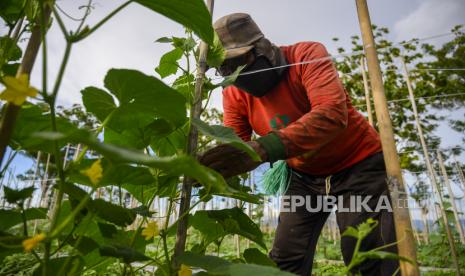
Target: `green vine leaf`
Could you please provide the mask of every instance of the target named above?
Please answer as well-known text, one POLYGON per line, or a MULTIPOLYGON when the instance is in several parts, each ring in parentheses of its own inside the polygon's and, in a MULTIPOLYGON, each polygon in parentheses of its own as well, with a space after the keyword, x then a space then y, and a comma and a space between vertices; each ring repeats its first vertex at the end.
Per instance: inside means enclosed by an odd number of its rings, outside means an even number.
POLYGON ((4 193, 6 201, 11 204, 23 202, 27 198, 31 197, 35 189, 33 186, 27 187, 19 190, 15 190, 10 188, 6 186, 4 186, 4 193))
POLYGON ((214 36, 213 44, 209 45, 209 49, 207 55, 207 62, 208 66, 213 67, 219 67, 223 62, 225 58, 226 53, 220 40, 218 36, 215 31, 214 36))
POLYGON ((155 68, 155 71, 159 74, 161 78, 164 78, 177 73, 179 66, 178 62, 181 58, 183 55, 183 50, 179 48, 176 48, 171 51, 163 55, 160 60, 158 67, 155 68))
POLYGON ((197 254, 192 252, 186 252, 179 257, 180 262, 187 265, 195 267, 199 267, 206 270, 209 275, 219 275, 240 276, 244 275, 265 276, 286 276, 295 275, 288 272, 281 271, 277 268, 272 267, 268 266, 264 266, 253 264, 234 263, 224 260, 219 257, 204 255, 197 254))
POLYGON ((195 33, 208 44, 212 44, 214 33, 212 25, 212 18, 203 0, 191 0, 187 1, 179 0, 162 1, 158 0, 134 0, 138 3, 177 22, 181 24, 185 27, 192 30, 195 33))
MULTIPOLYGON (((19 211, 12 210, 8 210, 0 209, 0 231, 4 231, 18 224, 22 223, 22 217, 19 211)), ((45 219, 47 214, 47 208, 30 208, 25 210, 24 209, 24 213, 27 221, 31 220, 40 219, 45 219)))
POLYGON ((224 230, 231 234, 237 234, 242 236, 253 241, 266 250, 266 246, 263 239, 263 235, 259 227, 239 208, 236 207, 231 209, 214 210, 202 211, 197 212, 207 212, 209 218, 214 219, 222 225, 224 230))
POLYGON ((249 248, 244 251, 243 256, 247 263, 260 265, 265 266, 267 266, 276 267, 276 263, 272 260, 265 254, 260 251, 259 249, 255 248, 249 248))
POLYGON ((184 174, 196 180, 200 183, 205 186, 207 190, 213 193, 219 193, 228 191, 235 192, 235 190, 227 185, 223 177, 217 172, 200 164, 197 160, 192 157, 183 155, 168 157, 155 157, 144 154, 139 151, 124 148, 100 142, 88 132, 84 130, 78 130, 73 133, 67 135, 62 133, 52 132, 41 132, 35 133, 34 138, 41 141, 47 140, 52 141, 54 140, 85 144, 90 148, 101 154, 106 158, 116 163, 137 164, 153 168, 161 169, 168 174, 176 175, 180 175, 184 174))
POLYGON ((112 257, 121 258, 125 263, 129 263, 137 261, 143 261, 151 259, 142 253, 135 250, 127 246, 115 245, 106 245, 100 247, 99 251, 102 256, 108 256, 112 257))

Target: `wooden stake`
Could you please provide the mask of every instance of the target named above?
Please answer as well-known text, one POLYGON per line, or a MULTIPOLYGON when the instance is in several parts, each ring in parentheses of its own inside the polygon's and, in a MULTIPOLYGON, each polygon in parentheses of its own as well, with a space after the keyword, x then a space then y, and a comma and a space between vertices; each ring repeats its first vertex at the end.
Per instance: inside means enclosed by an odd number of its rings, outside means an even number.
MULTIPOLYGON (((200 118, 202 106, 202 89, 207 66, 206 59, 207 61, 208 46, 203 40, 200 44, 199 56, 194 95, 194 101, 192 104, 190 114, 191 118, 200 118)), ((187 235, 188 221, 188 216, 184 216, 179 220, 177 229, 175 247, 174 251, 173 266, 174 270, 177 271, 180 265, 177 261, 177 258, 184 253, 187 235)), ((193 181, 189 177, 184 177, 181 193, 181 200, 179 208, 179 216, 189 211, 191 198, 192 185, 193 181)), ((195 155, 197 151, 198 135, 198 131, 196 127, 191 124, 188 137, 187 152, 190 155, 196 156, 195 155)), ((207 5, 210 13, 213 13, 214 0, 207 0, 207 5)))
POLYGON ((433 190, 437 192, 438 201, 440 205, 441 215, 443 217, 445 228, 448 238, 449 244, 453 252, 454 263, 456 267, 457 271, 459 271, 457 255, 456 256, 455 243, 448 222, 444 207, 442 196, 440 190, 436 181, 436 176, 431 162, 429 157, 428 148, 424 138, 424 136, 417 108, 412 86, 410 81, 408 69, 407 69, 404 58, 401 56, 401 61, 404 71, 404 78, 406 82, 409 94, 409 96, 416 123, 418 134, 423 151, 425 161, 432 185, 433 190))
MULTIPOLYGON (((0 168, 3 161, 4 155, 14 129, 15 123, 21 107, 10 103, 6 103, 4 108, 0 124, 0 168)), ((40 22, 36 22, 32 30, 31 36, 25 51, 20 65, 16 73, 17 78, 18 77, 23 74, 30 75, 38 53, 40 46, 42 42, 41 37, 41 26, 40 22)), ((51 8, 46 8, 44 11, 45 22, 48 22, 50 17, 51 12, 51 8)))
POLYGON ((465 177, 463 171, 462 171, 460 163, 457 161, 455 157, 454 156, 455 165, 457 172, 459 176, 461 182, 465 189, 465 177))
MULTIPOLYGON (((41 153, 39 150, 36 157, 36 164, 33 177, 31 181, 31 185, 34 186, 36 181, 36 179, 38 175, 40 164, 41 153)), ((28 210, 31 207, 33 198, 32 196, 28 201, 27 206, 28 210)), ((40 207, 39 205, 38 207, 40 207)))
MULTIPOLYGON (((254 190, 252 180, 252 172, 249 172, 248 183, 252 193, 254 193, 254 190)), ((252 218, 252 203, 249 202, 248 205, 248 210, 247 208, 249 218, 253 219, 252 218)), ((250 240, 248 239, 246 239, 246 247, 249 248, 250 246, 250 240)))
POLYGON ((363 56, 360 60, 360 68, 362 75, 364 86, 365 96, 367 111, 369 124, 374 127, 374 123, 373 118, 371 106, 370 94, 368 80, 366 74, 365 67, 365 63, 364 58, 363 56))
POLYGON ((364 47, 365 54, 367 59, 368 71, 373 94, 374 103, 386 167, 387 178, 390 189, 393 206, 395 225, 398 242, 398 249, 399 255, 407 258, 413 261, 413 265, 407 262, 400 262, 400 266, 402 275, 416 276, 420 274, 417 263, 416 250, 408 207, 399 206, 399 202, 406 202, 407 199, 400 166, 399 158, 396 149, 392 124, 389 114, 382 78, 381 69, 379 63, 373 35, 371 26, 372 27, 366 0, 356 0, 356 3, 364 47))
POLYGON ((444 163, 441 152, 440 152, 438 148, 437 153, 439 163, 446 186, 447 187, 450 200, 455 220, 456 227, 459 234, 461 243, 465 245, 465 240, 464 231, 462 227, 458 213, 454 195, 451 187, 446 169, 444 163))

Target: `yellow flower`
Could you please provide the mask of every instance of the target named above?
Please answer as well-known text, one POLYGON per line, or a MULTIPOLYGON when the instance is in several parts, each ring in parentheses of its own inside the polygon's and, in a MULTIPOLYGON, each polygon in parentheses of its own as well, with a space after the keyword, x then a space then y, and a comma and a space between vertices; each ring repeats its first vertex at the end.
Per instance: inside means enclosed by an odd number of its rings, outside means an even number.
POLYGON ((46 238, 46 236, 44 233, 40 233, 40 234, 34 236, 34 237, 24 240, 23 240, 22 244, 24 249, 26 252, 30 252, 33 249, 38 246, 38 244, 46 238))
POLYGON ((101 163, 101 159, 100 159, 96 161, 87 169, 81 171, 82 174, 87 176, 94 185, 98 184, 98 183, 101 179, 103 175, 103 169, 101 163))
POLYGON ((156 221, 152 221, 147 224, 146 228, 143 229, 141 233, 142 236, 145 236, 146 240, 149 240, 159 234, 159 230, 158 225, 156 221))
POLYGON ((178 272, 178 276, 192 276, 192 271, 190 267, 183 264, 182 264, 179 271, 178 272))
POLYGON ((23 104, 28 96, 31 97, 35 97, 38 93, 37 89, 33 88, 34 87, 29 86, 29 77, 27 74, 23 74, 16 78, 10 76, 6 76, 3 78, 4 84, 6 87, 0 95, 0 99, 4 100, 19 106, 23 104))

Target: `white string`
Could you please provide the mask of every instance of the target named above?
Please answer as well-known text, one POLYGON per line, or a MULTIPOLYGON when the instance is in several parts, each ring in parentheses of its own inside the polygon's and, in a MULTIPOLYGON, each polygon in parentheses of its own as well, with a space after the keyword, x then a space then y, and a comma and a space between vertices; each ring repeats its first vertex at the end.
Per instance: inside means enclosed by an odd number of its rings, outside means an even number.
MULTIPOLYGON (((416 71, 465 71, 465 68, 411 68, 413 69, 409 69, 407 70, 411 72, 416 71)), ((358 70, 354 71, 356 72, 350 73, 346 73, 338 72, 340 73, 340 77, 347 76, 353 76, 351 77, 362 73, 358 70)), ((400 69, 385 69, 384 72, 391 72, 400 71, 400 69)))
MULTIPOLYGON (((460 93, 446 94, 433 96, 417 97, 414 98, 415 100, 420 99, 439 98, 449 97, 453 97, 458 96, 465 95, 465 92, 460 93)), ((405 101, 409 101, 411 99, 409 98, 403 98, 401 99, 390 100, 386 102, 388 103, 392 103, 405 101)), ((354 107, 364 107, 367 105, 363 104, 358 104, 360 105, 354 105, 354 107)))
MULTIPOLYGON (((310 64, 322 61, 330 60, 334 60, 338 58, 344 57, 348 57, 360 54, 364 54, 364 50, 359 50, 361 51, 356 51, 348 53, 336 55, 330 55, 326 57, 305 61, 289 64, 278 66, 262 69, 241 73, 238 75, 241 76, 255 74, 262 72, 267 71, 284 68, 294 66, 301 65, 310 64)), ((386 51, 395 47, 395 45, 402 45, 413 42, 417 42, 424 41, 454 34, 454 32, 448 32, 450 33, 445 33, 419 39, 412 39, 408 41, 393 43, 392 46, 383 48, 378 48, 378 50, 386 51)), ((232 75, 216 78, 212 78, 212 80, 226 78, 232 75)), ((369 46, 364 46, 367 47, 369 46)))

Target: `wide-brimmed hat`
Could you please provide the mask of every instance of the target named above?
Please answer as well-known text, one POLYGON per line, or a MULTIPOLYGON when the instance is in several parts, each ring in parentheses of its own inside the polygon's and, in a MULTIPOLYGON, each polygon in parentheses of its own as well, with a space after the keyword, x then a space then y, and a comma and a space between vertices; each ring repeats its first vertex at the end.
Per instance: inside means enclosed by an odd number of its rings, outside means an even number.
POLYGON ((241 13, 232 13, 234 14, 227 15, 220 18, 213 24, 215 30, 226 51, 225 59, 233 58, 245 54, 255 47, 253 44, 264 37, 264 36, 258 26, 253 20, 249 14, 241 13))

